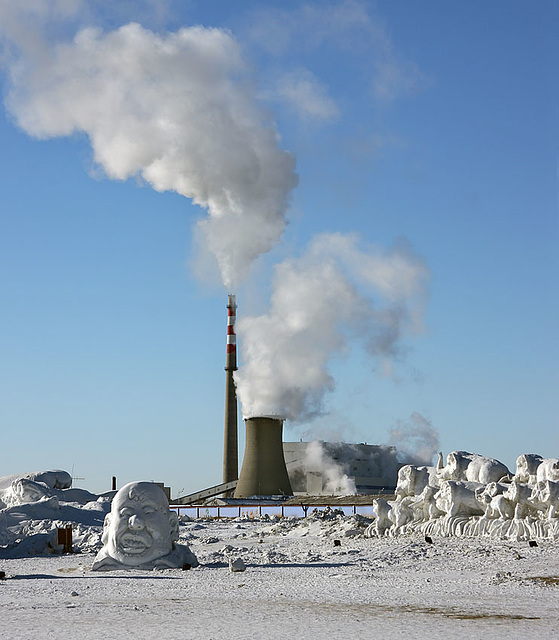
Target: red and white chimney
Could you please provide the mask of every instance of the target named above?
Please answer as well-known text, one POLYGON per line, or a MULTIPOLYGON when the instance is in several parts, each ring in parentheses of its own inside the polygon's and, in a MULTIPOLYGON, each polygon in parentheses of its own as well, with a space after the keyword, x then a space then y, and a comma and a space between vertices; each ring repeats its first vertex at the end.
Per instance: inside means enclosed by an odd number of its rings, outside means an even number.
POLYGON ((236 391, 233 377, 233 373, 237 370, 236 345, 235 323, 236 317, 236 296, 229 293, 227 308, 228 312, 227 329, 227 340, 226 359, 225 420, 224 443, 223 472, 223 483, 231 482, 238 479, 238 427, 236 391))

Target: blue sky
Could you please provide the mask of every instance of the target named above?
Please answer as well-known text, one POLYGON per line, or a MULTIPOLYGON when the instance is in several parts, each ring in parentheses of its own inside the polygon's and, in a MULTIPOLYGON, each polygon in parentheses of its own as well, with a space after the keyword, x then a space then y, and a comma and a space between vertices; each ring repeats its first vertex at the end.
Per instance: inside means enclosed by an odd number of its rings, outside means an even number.
MULTIPOLYGON (((0 245, 0 415, 4 456, 2 475, 45 468, 63 468, 86 480, 75 482, 97 492, 110 487, 110 478, 165 481, 175 494, 203 488, 221 481, 227 289, 207 259, 193 228, 207 211, 173 190, 156 191, 137 172, 126 179, 110 179, 92 152, 90 140, 108 106, 80 82, 71 85, 73 94, 45 95, 36 86, 51 87, 52 62, 30 45, 39 41, 48 53, 89 25, 99 28, 97 45, 126 23, 137 22, 165 43, 177 29, 201 25, 203 44, 212 27, 227 35, 226 47, 243 61, 241 70, 228 71, 233 88, 250 85, 247 121, 257 113, 278 133, 277 149, 296 161, 297 187, 285 186, 287 225, 236 288, 239 318, 267 313, 277 265, 298 260, 320 234, 353 235, 357 243, 388 255, 403 237, 429 276, 418 308, 422 320, 397 336, 395 358, 374 357, 346 332, 345 349, 333 349, 326 364, 336 389, 320 394, 321 416, 287 422, 284 440, 315 437, 374 443, 391 443, 391 430, 400 426, 413 440, 417 414, 445 454, 457 448, 496 457, 512 467, 519 453, 536 452, 550 458, 559 456, 558 390, 558 163, 557 2, 490 2, 185 2, 95 3, 75 2, 36 3, 36 13, 24 13, 12 2, 1 2, 2 70, 0 245), (64 135, 71 105, 82 90, 90 129, 64 135)), ((127 128, 127 102, 137 99, 129 88, 115 132, 127 128)), ((99 79, 118 84, 119 70, 112 68, 99 79)), ((151 142, 149 131, 137 130, 135 140, 151 142)), ((213 148, 221 155, 220 139, 216 134, 213 148)), ((60 70, 72 55, 69 43, 60 70)), ((194 133, 199 122, 182 122, 194 133)), ((243 366, 243 341, 240 335, 239 360, 243 366)))

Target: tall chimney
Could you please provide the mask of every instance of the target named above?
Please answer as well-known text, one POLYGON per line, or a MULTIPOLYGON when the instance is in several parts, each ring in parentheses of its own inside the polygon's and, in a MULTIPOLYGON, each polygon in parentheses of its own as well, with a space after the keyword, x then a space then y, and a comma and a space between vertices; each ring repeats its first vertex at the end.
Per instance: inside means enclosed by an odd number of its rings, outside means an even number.
POLYGON ((273 495, 293 495, 284 457, 282 439, 283 419, 274 417, 251 417, 246 420, 246 437, 244 458, 239 480, 234 494, 234 498, 245 498, 256 495, 264 496, 273 495))
POLYGON ((227 350, 225 372, 226 370, 225 404, 224 456, 223 461, 223 483, 234 481, 238 478, 238 436, 237 413, 237 401, 233 373, 237 370, 236 347, 236 337, 234 328, 236 316, 236 296, 229 293, 227 308, 228 312, 227 335, 227 350))

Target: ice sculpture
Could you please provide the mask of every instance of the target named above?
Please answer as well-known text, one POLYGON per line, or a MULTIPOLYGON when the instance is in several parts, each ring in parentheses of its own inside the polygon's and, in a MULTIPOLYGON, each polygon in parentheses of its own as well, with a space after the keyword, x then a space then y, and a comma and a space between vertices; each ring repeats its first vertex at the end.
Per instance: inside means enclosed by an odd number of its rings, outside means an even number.
POLYGON ((167 499, 163 491, 158 485, 148 482, 132 482, 122 487, 113 498, 110 512, 105 518, 102 540, 104 546, 96 556, 92 570, 173 568, 199 565, 196 557, 187 546, 176 544, 179 536, 177 514, 169 510, 167 499))
POLYGON ((2 496, 2 501, 7 507, 23 504, 36 502, 42 499, 50 497, 51 493, 48 487, 43 483, 38 482, 22 477, 12 481, 10 487, 3 491, 2 496))
POLYGON ((42 501, 49 499, 54 503, 58 498, 59 502, 84 504, 97 500, 99 496, 83 489, 71 488, 72 480, 71 476, 68 472, 60 470, 42 471, 0 477, 0 509, 42 501))
POLYGON ((530 498, 533 490, 531 485, 514 480, 512 481, 503 495, 509 502, 514 509, 514 519, 522 519, 532 515, 533 509, 528 501, 530 498))
POLYGON ((398 470, 396 494, 401 497, 417 495, 422 492, 429 482, 429 470, 427 466, 404 465, 398 470))
POLYGON ((539 454, 521 454, 516 461, 516 471, 514 479, 520 483, 533 484, 537 481, 536 475, 538 466, 539 466, 543 459, 539 454))
POLYGON ((485 484, 494 481, 498 481, 502 478, 511 474, 508 469, 502 462, 476 454, 472 454, 464 451, 456 451, 450 453, 447 458, 447 463, 445 467, 437 470, 437 475, 444 480, 479 482, 485 484))
POLYGON ((370 526, 371 532, 373 531, 379 536, 383 536, 387 530, 391 529, 393 522, 389 516, 391 509, 390 503, 384 499, 381 498, 373 500, 373 508, 376 515, 375 522, 370 526))
POLYGON ((435 502, 438 509, 449 516, 464 515, 480 515, 484 513, 484 508, 480 502, 476 499, 476 490, 480 488, 472 483, 450 480, 446 480, 442 482, 438 491, 434 496, 435 502))
POLYGON ((486 535, 517 539, 526 539, 534 537, 559 538, 559 458, 544 459, 536 454, 523 454, 518 457, 516 471, 513 477, 506 466, 497 460, 463 451, 450 452, 443 467, 441 454, 436 468, 407 465, 399 470, 395 501, 380 499, 374 501, 375 520, 366 531, 367 536, 398 535, 416 531, 429 535, 486 535))
POLYGON ((538 482, 533 489, 528 501, 537 511, 542 511, 547 519, 555 518, 559 516, 559 483, 548 480, 544 482, 538 482))
POLYGON ((0 477, 0 508, 10 507, 20 504, 32 503, 52 496, 58 493, 62 490, 66 490, 71 486, 72 480, 71 476, 68 472, 60 470, 31 472, 0 477))
POLYGON ((32 472, 25 475, 26 478, 34 481, 43 483, 52 489, 59 490, 64 490, 70 488, 72 484, 72 477, 67 471, 59 470, 53 470, 49 471, 32 472))
POLYGON ((475 491, 476 498, 480 505, 485 507, 485 512, 484 514, 486 518, 498 518, 496 517, 512 518, 514 514, 514 505, 505 494, 507 492, 509 485, 504 483, 491 482, 475 491))
POLYGON ((547 482, 545 481, 559 482, 559 459, 555 458, 551 458, 549 459, 544 459, 538 466, 536 472, 536 478, 538 482, 547 482))

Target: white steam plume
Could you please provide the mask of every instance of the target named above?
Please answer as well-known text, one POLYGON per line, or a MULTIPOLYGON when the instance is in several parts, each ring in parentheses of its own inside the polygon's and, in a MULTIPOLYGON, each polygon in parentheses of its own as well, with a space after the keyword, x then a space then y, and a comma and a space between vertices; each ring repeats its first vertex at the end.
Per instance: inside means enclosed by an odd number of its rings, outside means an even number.
POLYGON ((319 441, 312 441, 307 445, 305 455, 304 465, 306 469, 321 472, 323 485, 321 493, 328 494, 354 495, 357 492, 355 482, 345 471, 344 465, 337 462, 329 455, 323 443, 319 441))
POLYGON ((432 423, 419 413, 415 411, 410 417, 410 421, 398 421, 395 427, 390 430, 390 438, 389 443, 397 448, 399 460, 407 464, 426 465, 432 465, 435 454, 439 451, 440 444, 438 431, 433 427, 432 423))
MULTIPOLYGON (((346 495, 357 493, 356 478, 360 476, 380 486, 388 487, 396 485, 398 471, 402 464, 397 458, 397 452, 394 447, 382 446, 370 446, 337 442, 333 443, 315 440, 307 444, 303 465, 304 473, 322 476, 323 488, 323 493, 336 493, 346 495)), ((312 490, 316 492, 316 484, 312 490)))
POLYGON ((288 260, 276 267, 270 309, 267 314, 255 317, 241 317, 237 324, 237 333, 241 341, 243 363, 235 377, 238 393, 245 416, 266 415, 280 415, 293 420, 307 419, 321 413, 324 394, 333 389, 335 382, 328 368, 330 357, 346 348, 348 338, 358 338, 373 359, 389 360, 400 354, 402 337, 419 331, 429 272, 422 260, 403 242, 387 253, 373 247, 360 248, 356 235, 322 234, 312 241, 305 255, 297 259, 288 260))
POLYGON ((3 1, 0 10, 12 27, 4 36, 3 63, 7 64, 11 83, 5 102, 20 127, 33 136, 42 139, 82 132, 89 137, 95 160, 109 178, 122 180, 138 176, 158 191, 176 191, 207 210, 209 216, 200 222, 200 232, 218 263, 225 286, 231 290, 245 277, 254 259, 273 248, 285 228, 289 194, 297 182, 294 156, 280 149, 275 127, 255 100, 247 68, 236 39, 223 30, 198 27, 185 28, 160 36, 133 22, 107 34, 92 28, 81 29, 72 41, 49 46, 44 42, 37 44, 38 32, 34 33, 33 44, 22 36, 25 15, 16 20, 3 1))

